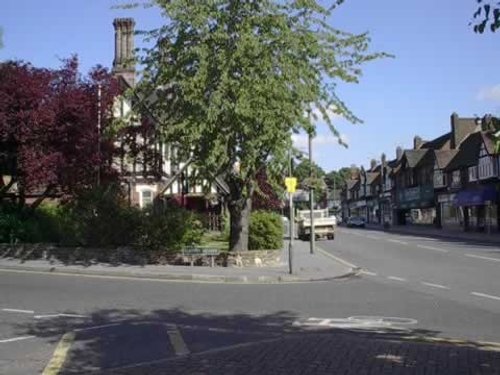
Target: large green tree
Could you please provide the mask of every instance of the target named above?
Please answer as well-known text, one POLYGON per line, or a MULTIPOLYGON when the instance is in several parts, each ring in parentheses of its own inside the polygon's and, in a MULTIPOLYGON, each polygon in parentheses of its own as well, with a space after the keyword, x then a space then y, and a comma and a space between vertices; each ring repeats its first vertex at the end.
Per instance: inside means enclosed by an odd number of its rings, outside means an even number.
POLYGON ((154 0, 165 18, 164 26, 145 33, 146 38, 157 42, 140 58, 144 68, 143 80, 137 89, 145 94, 157 91, 158 99, 149 108, 158 120, 165 140, 178 142, 179 155, 191 159, 202 177, 223 176, 230 190, 228 205, 230 216, 230 251, 247 251, 249 216, 257 174, 266 167, 267 173, 282 173, 288 151, 292 146, 291 135, 301 130, 314 133, 316 120, 306 114, 318 109, 334 134, 338 135, 329 118, 329 113, 340 115, 354 122, 359 121, 337 96, 336 85, 340 82, 357 83, 361 74, 360 65, 385 54, 369 52, 369 37, 365 33, 356 35, 333 28, 329 23, 331 14, 343 0, 331 1, 330 5, 324 7, 325 1, 305 0, 154 0))
POLYGON ((494 32, 500 28, 500 2, 496 1, 486 0, 476 0, 477 4, 478 4, 475 12, 473 15, 474 21, 472 22, 474 25, 474 31, 477 33, 482 33, 488 29, 492 32, 494 32))

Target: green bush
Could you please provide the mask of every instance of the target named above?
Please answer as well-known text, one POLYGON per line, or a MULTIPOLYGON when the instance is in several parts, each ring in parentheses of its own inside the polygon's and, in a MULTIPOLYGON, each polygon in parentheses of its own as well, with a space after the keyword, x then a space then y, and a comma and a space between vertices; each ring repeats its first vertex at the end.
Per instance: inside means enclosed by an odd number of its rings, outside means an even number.
POLYGON ((201 243, 202 238, 204 231, 203 225, 199 217, 195 214, 184 209, 173 206, 169 206, 162 212, 156 212, 152 210, 143 211, 139 233, 138 244, 140 248, 148 250, 175 252, 181 250, 184 246, 201 243))
POLYGON ((129 206, 119 187, 115 185, 107 185, 79 194, 74 201, 67 206, 67 215, 61 224, 72 234, 66 238, 61 238, 68 244, 80 245, 95 247, 122 246, 132 243, 136 240, 141 223, 141 218, 142 214, 139 209, 129 206))
POLYGON ((251 213, 249 232, 249 250, 262 250, 281 249, 283 246, 283 224, 280 215, 272 212, 260 211, 256 211, 251 213))
POLYGON ((17 240, 24 243, 45 242, 52 242, 57 241, 57 225, 58 217, 56 213, 48 211, 43 207, 34 210, 28 207, 21 207, 15 204, 3 203, 0 207, 0 242, 7 243, 17 240))

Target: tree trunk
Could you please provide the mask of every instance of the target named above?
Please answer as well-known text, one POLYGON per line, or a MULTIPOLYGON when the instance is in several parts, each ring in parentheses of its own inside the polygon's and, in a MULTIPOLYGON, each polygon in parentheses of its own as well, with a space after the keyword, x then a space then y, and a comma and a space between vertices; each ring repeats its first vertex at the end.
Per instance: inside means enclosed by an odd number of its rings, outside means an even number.
POLYGON ((249 226, 251 209, 251 196, 248 198, 243 198, 233 201, 231 200, 228 205, 230 216, 230 239, 229 250, 233 252, 240 252, 247 251, 248 249, 249 226))

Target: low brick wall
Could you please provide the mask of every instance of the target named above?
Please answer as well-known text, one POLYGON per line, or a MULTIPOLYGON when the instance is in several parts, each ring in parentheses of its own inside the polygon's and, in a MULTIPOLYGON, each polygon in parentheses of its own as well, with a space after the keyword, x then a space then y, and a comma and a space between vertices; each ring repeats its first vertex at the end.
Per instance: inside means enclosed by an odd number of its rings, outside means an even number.
POLYGON ((17 244, 13 246, 9 244, 0 244, 0 257, 15 258, 22 261, 32 259, 45 259, 51 261, 57 260, 67 264, 84 264, 88 265, 98 262, 117 264, 123 263, 130 264, 148 264, 209 266, 238 267, 271 267, 280 265, 282 261, 282 250, 255 250, 238 253, 222 253, 216 257, 202 256, 185 256, 180 253, 167 253, 156 251, 141 251, 127 246, 115 248, 66 247, 52 244, 17 244))
POLYGON ((268 267, 277 266, 281 264, 282 260, 282 251, 278 250, 253 250, 245 252, 237 253, 228 253, 227 258, 227 266, 232 267, 268 267))

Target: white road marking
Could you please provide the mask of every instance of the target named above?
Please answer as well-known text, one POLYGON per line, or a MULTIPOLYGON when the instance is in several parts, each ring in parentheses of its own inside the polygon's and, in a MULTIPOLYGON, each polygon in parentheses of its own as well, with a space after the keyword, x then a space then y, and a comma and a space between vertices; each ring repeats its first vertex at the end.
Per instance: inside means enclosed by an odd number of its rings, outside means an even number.
POLYGON ((7 308, 3 308, 2 311, 6 312, 21 313, 30 314, 34 314, 34 311, 30 310, 15 309, 7 308))
POLYGON ((417 245, 417 247, 424 249, 435 251, 437 252, 448 253, 448 250, 443 249, 435 247, 423 245, 417 245))
POLYGON ((377 240, 381 239, 381 237, 367 235, 363 236, 369 239, 372 239, 377 240))
POLYGON ((491 299, 500 301, 500 297, 483 293, 475 292, 471 292, 471 294, 477 296, 491 299))
POLYGON ((373 276, 377 276, 377 273, 372 272, 363 270, 362 269, 361 273, 366 275, 373 276))
POLYGON ((69 314, 59 313, 57 314, 38 315, 35 315, 34 318, 35 319, 53 318, 62 317, 83 318, 85 318, 88 316, 73 314, 69 314))
POLYGON ((358 269, 359 267, 349 262, 330 253, 326 251, 321 248, 317 247, 317 250, 322 253, 322 254, 335 260, 340 263, 345 265, 353 269, 358 269))
POLYGON ((394 276, 388 276, 387 279, 392 280, 401 281, 403 282, 408 281, 406 279, 394 276))
POLYGON ((123 325, 123 323, 111 323, 113 324, 108 324, 95 326, 91 327, 85 328, 74 329, 75 332, 81 332, 95 330, 103 328, 115 327, 116 326, 123 325))
POLYGON ((432 283, 426 282, 421 282, 421 284, 432 287, 436 288, 445 289, 449 290, 450 288, 446 286, 439 284, 432 283))
POLYGON ((399 244, 408 245, 408 242, 398 240, 394 239, 387 239, 388 242, 398 243, 399 244))
POLYGON ((0 343, 5 343, 18 341, 30 339, 36 337, 34 336, 20 336, 22 337, 17 337, 8 339, 0 340, 0 343))
POLYGON ((482 256, 471 254, 465 254, 465 256, 473 258, 481 259, 485 260, 489 260, 497 262, 500 262, 500 259, 498 258, 494 258, 490 257, 482 256))

